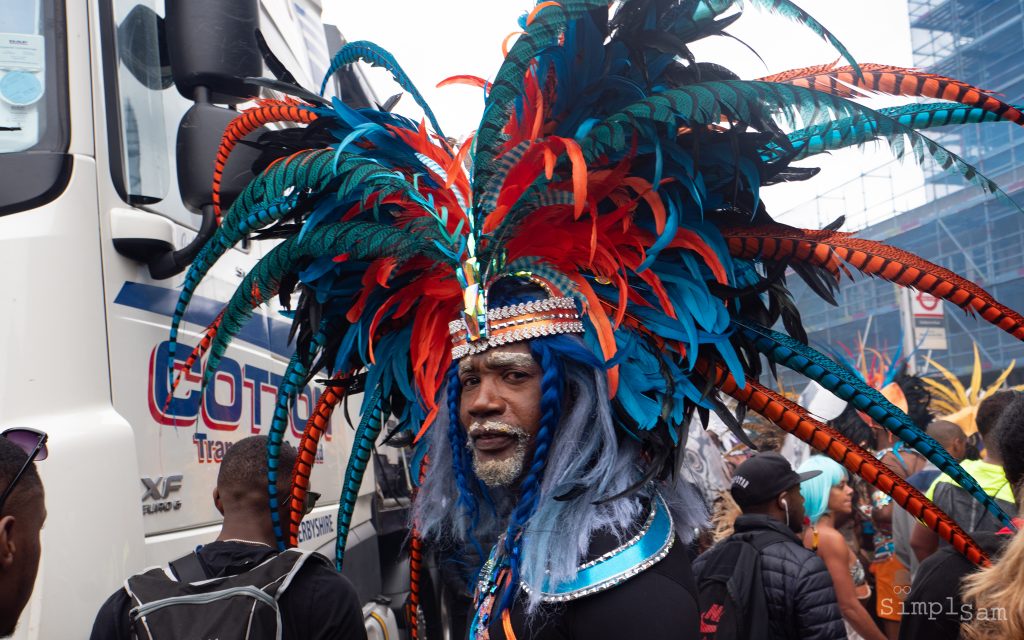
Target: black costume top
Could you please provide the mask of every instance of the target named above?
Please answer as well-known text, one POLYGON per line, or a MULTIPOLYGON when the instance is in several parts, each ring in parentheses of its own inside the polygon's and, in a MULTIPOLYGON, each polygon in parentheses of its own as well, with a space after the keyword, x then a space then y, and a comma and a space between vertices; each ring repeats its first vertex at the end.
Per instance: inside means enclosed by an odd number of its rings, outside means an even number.
MULTIPOLYGON (((316 562, 307 562, 279 600, 282 619, 284 640, 333 640, 338 638, 365 640, 366 635, 361 608, 355 589, 349 580, 326 565, 316 562)), ((197 552, 209 578, 239 574, 261 563, 276 552, 271 547, 232 541, 217 541, 204 546, 197 552)), ((130 599, 124 589, 118 589, 101 607, 94 623, 90 640, 132 640, 129 618, 130 599)))
MULTIPOLYGON (((525 594, 521 591, 510 611, 509 618, 516 638, 539 640, 626 638, 689 640, 699 638, 699 616, 697 592, 686 547, 670 528, 671 544, 666 554, 659 554, 636 566, 638 573, 609 587, 565 601, 543 603, 536 614, 528 618, 525 613, 525 594)), ((624 546, 609 532, 600 532, 593 537, 584 567, 624 546)), ((507 640, 501 616, 493 616, 487 626, 489 640, 507 640)), ((656 536, 656 525, 648 530, 656 536)), ((636 535, 643 534, 638 525, 636 535)), ((500 601, 500 590, 495 599, 500 601)))

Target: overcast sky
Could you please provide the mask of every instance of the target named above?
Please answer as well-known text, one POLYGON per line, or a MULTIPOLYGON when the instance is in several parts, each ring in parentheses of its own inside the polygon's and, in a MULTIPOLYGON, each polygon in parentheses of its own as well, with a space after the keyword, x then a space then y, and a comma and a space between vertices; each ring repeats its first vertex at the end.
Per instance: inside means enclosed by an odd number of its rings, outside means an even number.
MULTIPOLYGON (((348 40, 370 40, 390 51, 423 94, 448 136, 463 137, 474 129, 482 111, 482 92, 464 85, 435 89, 437 82, 452 75, 469 74, 491 79, 502 61, 501 44, 505 37, 518 29, 517 18, 534 5, 526 0, 439 0, 431 3, 420 0, 379 0, 359 3, 325 0, 324 20, 336 24, 348 40)), ((716 37, 693 46, 697 58, 723 64, 745 78, 754 78, 790 68, 830 62, 838 57, 832 48, 809 31, 778 16, 750 8, 728 32, 758 52, 763 62, 739 41, 716 37)), ((798 4, 831 30, 847 46, 859 62, 876 62, 912 66, 906 0, 863 0, 857 3, 843 3, 832 0, 799 0, 798 4)), ((883 146, 876 152, 853 151, 815 160, 815 165, 823 167, 822 174, 807 184, 772 186, 763 195, 775 214, 789 210, 827 188, 844 183, 863 170, 880 165, 891 156, 883 146)), ((373 69, 369 76, 376 92, 383 99, 400 91, 385 72, 373 69)), ((904 190, 921 179, 916 168, 899 169, 895 190, 904 190)), ((411 99, 404 97, 396 110, 417 120, 423 116, 411 99)), ((786 220, 791 223, 813 225, 814 221, 786 220)), ((892 191, 889 183, 878 188, 892 191)))

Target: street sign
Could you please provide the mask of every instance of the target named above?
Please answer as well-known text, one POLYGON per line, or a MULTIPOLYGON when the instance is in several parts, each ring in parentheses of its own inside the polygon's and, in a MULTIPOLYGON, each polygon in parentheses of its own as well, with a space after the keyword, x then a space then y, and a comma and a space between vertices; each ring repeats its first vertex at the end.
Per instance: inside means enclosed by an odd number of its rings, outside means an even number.
POLYGON ((920 291, 906 290, 910 298, 909 302, 914 338, 914 344, 916 348, 924 351, 935 350, 947 350, 948 346, 942 300, 928 293, 920 291))

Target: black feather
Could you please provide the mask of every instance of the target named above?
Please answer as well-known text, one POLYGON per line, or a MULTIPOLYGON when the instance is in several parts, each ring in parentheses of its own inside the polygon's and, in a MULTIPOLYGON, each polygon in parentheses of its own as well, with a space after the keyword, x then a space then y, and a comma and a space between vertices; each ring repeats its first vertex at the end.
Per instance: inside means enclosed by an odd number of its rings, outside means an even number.
POLYGON ((243 80, 244 84, 256 87, 265 88, 298 98, 312 104, 326 106, 330 104, 326 99, 295 84, 288 83, 273 79, 257 77, 248 77, 243 80))

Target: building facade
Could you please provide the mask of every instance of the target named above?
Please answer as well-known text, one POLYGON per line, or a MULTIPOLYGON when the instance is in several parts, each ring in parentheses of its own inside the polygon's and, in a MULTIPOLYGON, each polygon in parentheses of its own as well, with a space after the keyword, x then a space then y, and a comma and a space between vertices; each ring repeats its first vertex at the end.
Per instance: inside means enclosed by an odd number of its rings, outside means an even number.
MULTIPOLYGON (((874 204, 875 215, 842 209, 851 198, 829 193, 814 202, 819 226, 844 213, 849 217, 843 230, 854 230, 864 237, 885 242, 914 253, 977 282, 1010 308, 1024 309, 1024 209, 968 184, 963 177, 925 164, 923 185, 917 198, 888 196, 886 180, 887 171, 884 166, 851 182, 866 192, 852 200, 874 204), (890 214, 877 215, 879 200, 892 208, 890 214), (915 201, 925 203, 910 208, 906 203, 915 201)), ((1024 104, 1024 0, 908 0, 914 65, 931 72, 961 79, 1001 95, 1008 103, 1024 104)), ((894 284, 857 275, 854 282, 845 282, 837 295, 838 309, 825 304, 801 282, 791 282, 813 345, 832 349, 853 348, 861 335, 871 347, 893 354, 902 340, 899 294, 894 284)), ((933 130, 925 134, 960 156, 998 184, 1015 201, 1024 207, 1024 128, 1008 122, 933 130)), ((944 319, 949 349, 930 353, 935 360, 962 378, 969 376, 973 366, 973 342, 977 342, 987 382, 1013 360, 1024 364, 1024 344, 1004 332, 947 304, 944 319)), ((781 220, 792 224, 814 224, 805 211, 799 222, 787 214, 781 220)), ((1024 365, 1011 376, 1010 383, 1024 383, 1024 365)), ((917 359, 918 371, 926 368, 919 352, 917 359)))

